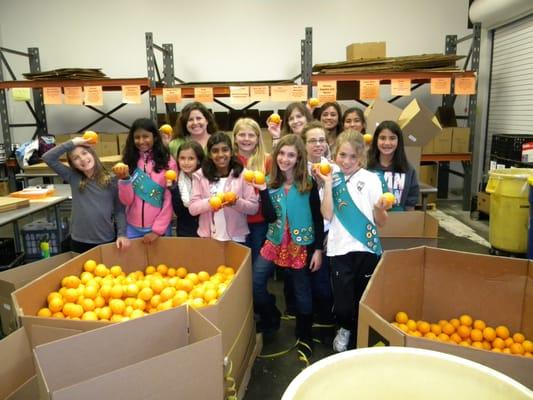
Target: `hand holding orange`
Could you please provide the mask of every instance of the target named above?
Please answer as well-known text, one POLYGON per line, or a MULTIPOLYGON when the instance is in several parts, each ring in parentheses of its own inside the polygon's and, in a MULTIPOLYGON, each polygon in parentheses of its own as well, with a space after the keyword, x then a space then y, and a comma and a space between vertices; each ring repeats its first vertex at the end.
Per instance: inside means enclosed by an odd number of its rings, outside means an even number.
POLYGON ((173 170, 167 170, 165 173, 165 177, 167 181, 171 181, 172 182, 176 180, 177 178, 177 173, 173 170))
POLYGON ((318 98, 310 98, 308 101, 308 103, 311 108, 315 108, 315 107, 319 106, 320 102, 318 98))
POLYGON ((281 116, 279 114, 275 113, 272 113, 268 119, 268 121, 274 124, 279 125, 281 122, 281 116))
POLYGON ((365 133, 363 136, 364 141, 366 145, 370 145, 372 143, 373 137, 371 134, 365 133))
POLYGON ((85 131, 82 137, 83 139, 87 140, 87 143, 92 144, 97 144, 98 142, 98 135, 96 132, 92 131, 88 130, 90 131, 85 131))
POLYGON ((121 162, 119 162, 112 167, 112 170, 119 180, 120 179, 126 179, 129 175, 129 166, 121 162))
POLYGON ((246 169, 243 174, 243 178, 246 182, 251 183, 254 181, 254 171, 250 170, 246 169))
POLYGON ((386 201, 389 208, 393 206, 395 201, 395 197, 392 193, 388 192, 384 192, 386 193, 383 193, 382 198, 386 201))
POLYGON ((173 128, 168 124, 163 124, 159 129, 160 133, 164 134, 168 136, 172 136, 173 132, 173 128))
POLYGON ((219 196, 214 196, 209 199, 209 203, 213 210, 216 211, 220 210, 222 207, 222 201, 219 196))

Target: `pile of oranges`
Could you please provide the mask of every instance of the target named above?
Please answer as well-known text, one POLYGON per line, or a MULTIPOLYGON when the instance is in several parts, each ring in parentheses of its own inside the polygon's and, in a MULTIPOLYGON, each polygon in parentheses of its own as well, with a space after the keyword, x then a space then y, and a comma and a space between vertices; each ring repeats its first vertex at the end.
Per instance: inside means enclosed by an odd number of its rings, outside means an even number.
POLYGON ((508 327, 501 325, 495 328, 488 326, 483 320, 473 319, 469 314, 464 314, 457 318, 453 318, 449 320, 441 320, 436 323, 431 323, 421 320, 417 321, 410 319, 406 312, 400 311, 395 315, 395 321, 391 323, 402 331, 410 335, 444 342, 463 346, 467 346, 489 351, 518 355, 529 357, 533 357, 533 341, 527 340, 524 334, 517 332, 512 335, 508 327))
POLYGON ((81 320, 120 322, 141 317, 147 314, 169 309, 184 304, 188 304, 196 308, 216 304, 234 277, 235 272, 233 268, 221 264, 212 276, 204 270, 197 273, 189 272, 185 267, 173 268, 163 264, 147 266, 144 271, 140 270, 126 274, 119 265, 108 267, 93 260, 84 262, 83 271, 79 276, 73 275, 66 276, 62 279, 60 288, 47 296, 47 306, 40 309, 36 315, 43 317, 63 318, 81 320))

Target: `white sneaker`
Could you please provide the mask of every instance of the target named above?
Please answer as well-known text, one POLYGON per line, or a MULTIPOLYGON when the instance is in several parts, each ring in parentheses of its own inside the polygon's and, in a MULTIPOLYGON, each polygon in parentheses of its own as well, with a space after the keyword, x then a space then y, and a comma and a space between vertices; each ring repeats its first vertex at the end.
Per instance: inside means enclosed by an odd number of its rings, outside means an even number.
POLYGON ((335 352, 342 352, 347 350, 350 337, 350 331, 346 329, 342 328, 340 328, 337 332, 337 334, 333 341, 333 348, 335 352))

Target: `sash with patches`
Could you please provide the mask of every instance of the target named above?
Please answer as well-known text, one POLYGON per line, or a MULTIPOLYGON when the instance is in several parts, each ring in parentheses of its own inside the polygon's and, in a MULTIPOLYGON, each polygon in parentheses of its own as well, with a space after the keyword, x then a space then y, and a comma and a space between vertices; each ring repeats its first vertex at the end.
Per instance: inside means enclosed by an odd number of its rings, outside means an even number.
MULTIPOLYGON (((382 188, 382 192, 384 193, 389 192, 388 186, 386 180, 385 182, 384 173, 382 170, 373 170, 370 172, 374 172, 379 178, 381 182, 382 188)), ((406 210, 401 206, 396 204, 386 211, 402 211, 406 210)))
POLYGON ((149 175, 144 172, 138 168, 136 168, 132 176, 132 183, 133 189, 135 194, 143 200, 155 207, 161 208, 163 204, 163 200, 165 188, 164 188, 152 180, 149 175))
POLYGON ((356 239, 368 249, 378 255, 382 255, 382 248, 380 240, 378 236, 376 227, 361 211, 353 201, 349 193, 344 177, 343 173, 335 173, 333 177, 332 192, 334 213, 337 217, 345 229, 356 239))

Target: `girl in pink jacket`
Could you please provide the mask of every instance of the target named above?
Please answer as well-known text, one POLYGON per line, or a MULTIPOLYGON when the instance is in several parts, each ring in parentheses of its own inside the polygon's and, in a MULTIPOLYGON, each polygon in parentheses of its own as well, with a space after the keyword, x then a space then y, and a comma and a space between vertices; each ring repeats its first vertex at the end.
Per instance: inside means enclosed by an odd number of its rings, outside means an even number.
POLYGON ((204 161, 201 169, 194 173, 192 181, 192 193, 189 208, 190 215, 199 215, 198 236, 203 237, 208 237, 223 241, 233 241, 244 243, 246 236, 249 232, 247 221, 247 215, 254 215, 258 209, 258 198, 252 186, 243 184, 242 173, 243 167, 234 154, 230 137, 222 132, 211 135, 207 143, 207 157, 204 161))
POLYGON ((142 118, 135 120, 128 135, 123 154, 123 161, 128 167, 129 171, 123 171, 119 168, 113 170, 119 179, 119 200, 126 206, 127 234, 128 238, 134 238, 143 237, 143 243, 149 243, 154 241, 160 236, 170 234, 172 211, 171 196, 166 183, 165 172, 170 169, 177 171, 176 163, 170 156, 168 151, 162 142, 161 135, 155 124, 151 119, 142 118))

